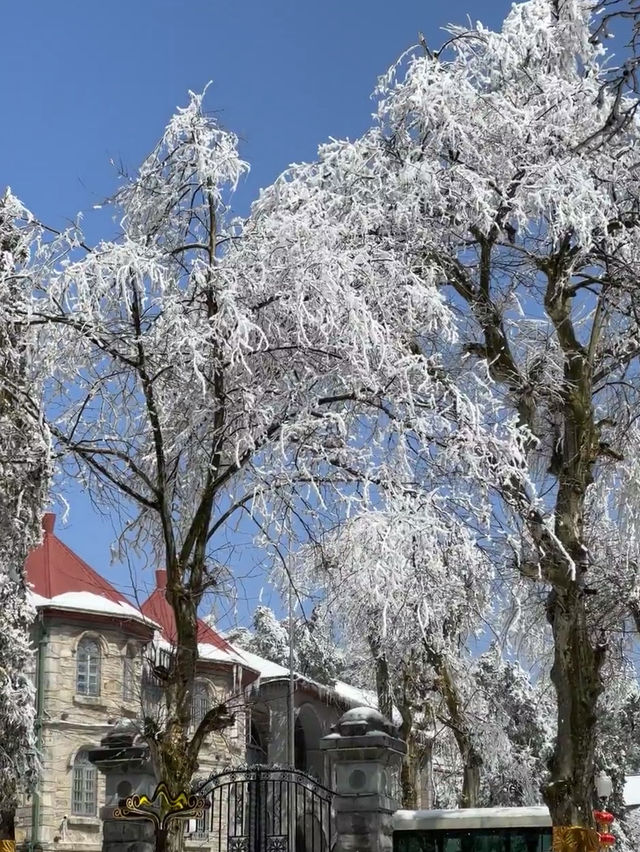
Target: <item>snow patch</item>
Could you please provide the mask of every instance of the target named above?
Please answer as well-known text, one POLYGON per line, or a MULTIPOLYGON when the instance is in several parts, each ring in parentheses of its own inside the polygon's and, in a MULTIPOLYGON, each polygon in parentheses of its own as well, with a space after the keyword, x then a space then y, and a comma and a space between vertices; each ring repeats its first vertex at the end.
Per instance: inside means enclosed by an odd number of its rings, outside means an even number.
POLYGON ((53 607, 57 609, 70 610, 97 614, 114 615, 148 624, 154 627, 154 622, 147 618, 131 604, 123 599, 117 602, 110 600, 104 596, 88 592, 68 592, 49 598, 37 594, 32 591, 28 593, 31 601, 36 608, 53 607))

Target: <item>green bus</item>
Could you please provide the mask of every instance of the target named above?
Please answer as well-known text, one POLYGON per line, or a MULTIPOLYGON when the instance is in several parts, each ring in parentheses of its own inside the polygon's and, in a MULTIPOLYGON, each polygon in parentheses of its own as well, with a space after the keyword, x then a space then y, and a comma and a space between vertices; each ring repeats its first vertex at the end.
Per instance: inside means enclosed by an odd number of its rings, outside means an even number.
POLYGON ((552 843, 551 819, 546 806, 530 807, 504 807, 449 810, 398 811, 393 816, 393 852, 550 852, 552 843))

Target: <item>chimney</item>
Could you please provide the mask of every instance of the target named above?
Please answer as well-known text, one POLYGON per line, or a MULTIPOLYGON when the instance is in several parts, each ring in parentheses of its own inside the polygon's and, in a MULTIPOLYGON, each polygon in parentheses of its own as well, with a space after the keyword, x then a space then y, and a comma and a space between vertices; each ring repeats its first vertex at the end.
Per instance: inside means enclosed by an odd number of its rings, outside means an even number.
POLYGON ((54 530, 56 515, 53 513, 44 513, 42 520, 42 526, 45 533, 49 533, 53 534, 54 530))
POLYGON ((167 573, 165 569, 159 569, 155 571, 156 583, 157 590, 166 591, 166 581, 167 573))

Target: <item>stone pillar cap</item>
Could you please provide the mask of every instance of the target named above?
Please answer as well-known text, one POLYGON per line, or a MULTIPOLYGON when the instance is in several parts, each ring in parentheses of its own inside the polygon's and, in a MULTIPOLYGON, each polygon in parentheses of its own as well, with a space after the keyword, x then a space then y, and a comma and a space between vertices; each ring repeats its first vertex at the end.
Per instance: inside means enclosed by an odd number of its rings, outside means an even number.
POLYGON ((397 731, 396 726, 377 710, 369 707, 357 707, 346 712, 332 728, 335 733, 341 736, 361 736, 376 733, 383 733, 397 738, 397 731))

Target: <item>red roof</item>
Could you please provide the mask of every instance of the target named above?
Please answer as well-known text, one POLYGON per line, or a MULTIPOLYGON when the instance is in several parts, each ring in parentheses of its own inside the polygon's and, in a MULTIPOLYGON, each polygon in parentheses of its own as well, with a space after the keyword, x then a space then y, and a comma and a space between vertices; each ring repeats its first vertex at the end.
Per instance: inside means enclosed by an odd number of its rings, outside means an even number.
POLYGON ((55 515, 51 513, 46 513, 43 520, 44 535, 42 543, 28 554, 25 564, 27 579, 36 594, 44 598, 49 599, 71 592, 87 592, 104 597, 116 604, 127 600, 113 586, 64 544, 54 533, 55 515))
MULTIPOLYGON (((160 625, 163 636, 167 641, 173 644, 177 641, 177 635, 174 612, 167 600, 165 595, 166 583, 166 570, 156 570, 156 587, 148 599, 140 605, 140 610, 145 616, 160 625)), ((211 645, 222 651, 235 655, 235 651, 230 644, 202 620, 198 619, 197 624, 198 628, 197 637, 198 643, 211 645)))

